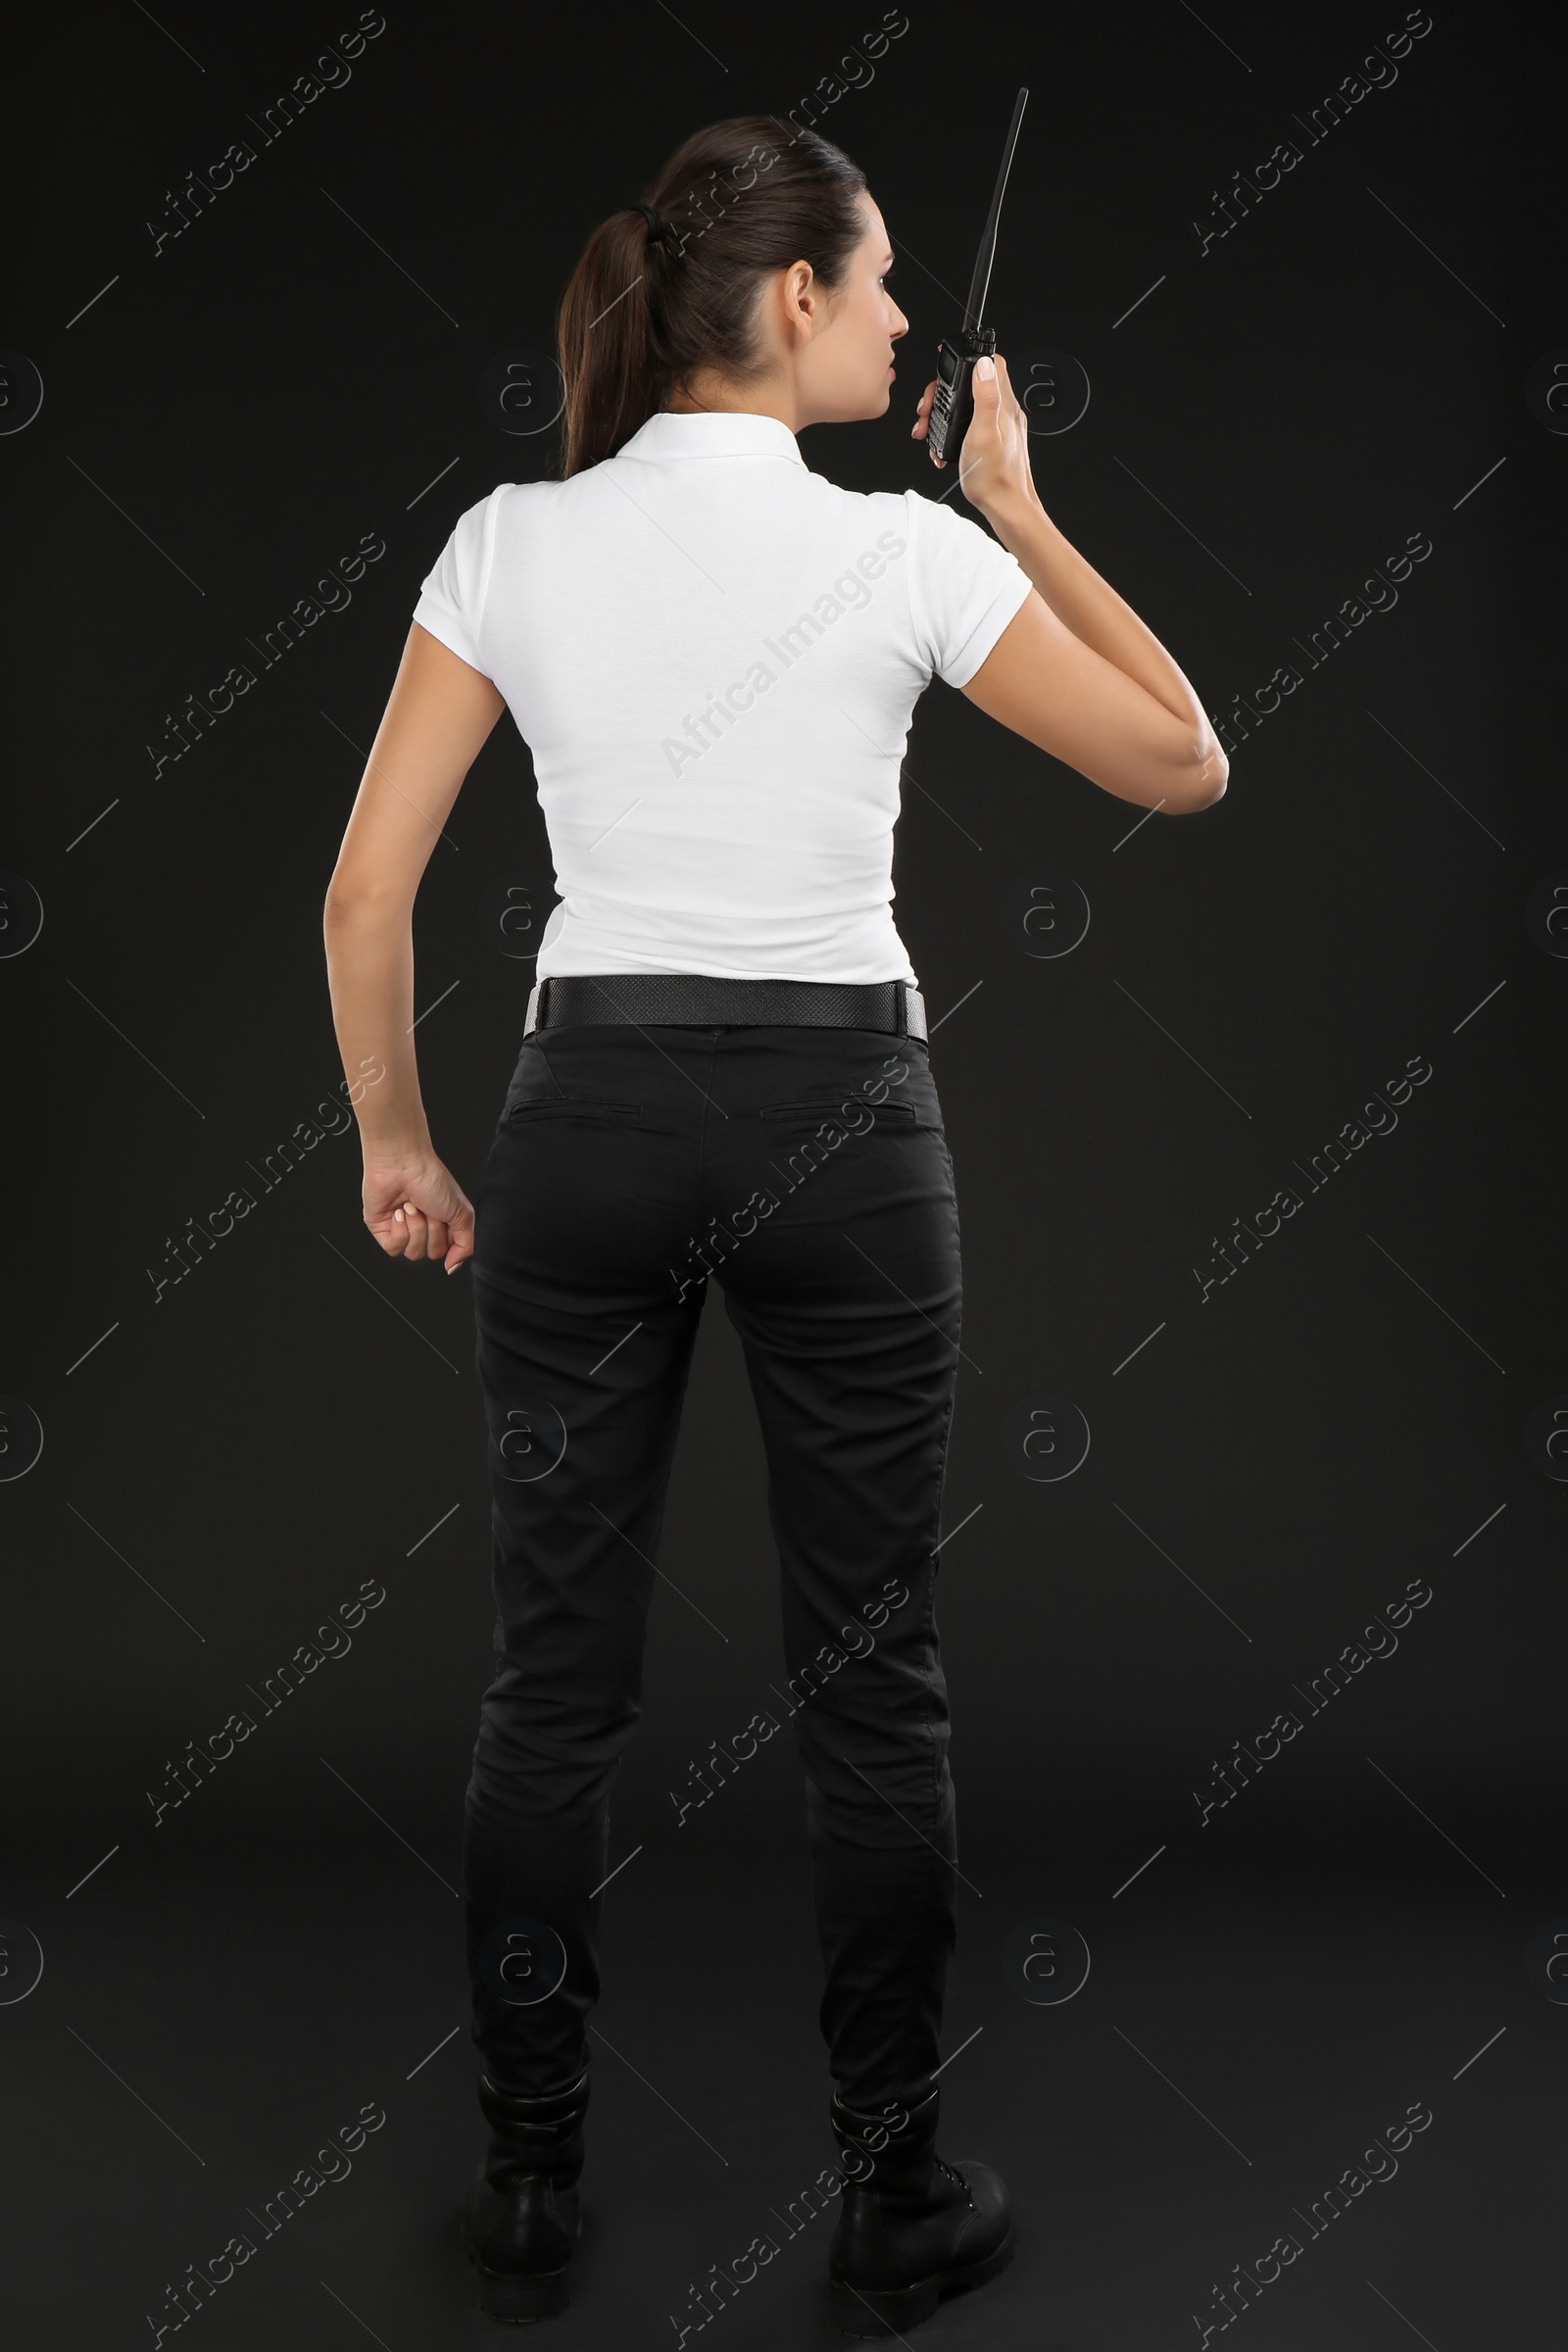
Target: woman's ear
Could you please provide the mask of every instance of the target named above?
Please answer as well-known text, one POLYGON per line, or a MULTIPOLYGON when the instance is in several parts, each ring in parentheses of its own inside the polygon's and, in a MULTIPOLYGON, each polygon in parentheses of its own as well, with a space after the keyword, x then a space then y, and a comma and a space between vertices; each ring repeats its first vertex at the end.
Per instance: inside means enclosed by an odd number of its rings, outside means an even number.
POLYGON ((782 290, 784 315, 793 329, 808 336, 820 329, 823 322, 822 290, 808 262, 799 261, 789 267, 784 274, 782 290))

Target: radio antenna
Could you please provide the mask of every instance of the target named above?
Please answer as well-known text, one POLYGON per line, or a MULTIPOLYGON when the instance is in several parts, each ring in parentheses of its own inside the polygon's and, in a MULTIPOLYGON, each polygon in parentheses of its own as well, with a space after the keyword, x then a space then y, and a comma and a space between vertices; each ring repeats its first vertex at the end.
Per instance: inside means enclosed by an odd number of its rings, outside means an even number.
POLYGON ((987 221, 978 252, 964 316, 964 330, 975 333, 980 326, 995 256, 1001 209, 1028 95, 1027 87, 1019 89, 987 221))

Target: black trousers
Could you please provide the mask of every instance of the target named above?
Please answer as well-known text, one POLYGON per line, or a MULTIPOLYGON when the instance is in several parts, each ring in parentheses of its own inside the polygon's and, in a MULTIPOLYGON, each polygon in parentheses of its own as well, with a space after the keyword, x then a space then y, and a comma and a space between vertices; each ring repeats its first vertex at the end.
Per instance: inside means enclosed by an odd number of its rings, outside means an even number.
POLYGON ((496 1671, 483 1702, 466 1812, 463 1877, 476 2043, 499 2088, 537 2093, 570 2081, 587 2062, 612 1778, 640 1716, 644 1640, 667 1483, 698 1320, 711 1279, 741 1339, 766 1449, 769 1514, 780 1559, 784 1655, 779 1706, 754 1718, 750 1738, 792 1729, 802 1765, 825 1987, 819 2017, 840 2095, 859 2108, 911 2104, 931 2086, 954 1930, 955 1824, 947 1698, 935 1615, 940 1500, 957 1367, 961 1282, 953 1170, 925 1044, 861 1030, 566 1024, 525 1039, 475 1200, 474 1301, 491 1471, 496 1671))

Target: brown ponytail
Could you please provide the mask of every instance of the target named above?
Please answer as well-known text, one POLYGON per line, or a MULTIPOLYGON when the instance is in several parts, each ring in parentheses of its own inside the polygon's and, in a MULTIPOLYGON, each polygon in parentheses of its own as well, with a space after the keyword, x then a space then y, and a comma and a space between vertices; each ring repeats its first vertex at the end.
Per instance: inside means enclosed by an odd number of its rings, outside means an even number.
POLYGON ((858 201, 865 176, 837 147, 810 131, 782 126, 771 117, 741 117, 708 126, 684 142, 643 195, 659 225, 631 203, 595 228, 566 288, 559 317, 559 345, 565 389, 562 473, 566 477, 614 454, 698 368, 712 368, 742 379, 760 370, 752 312, 763 276, 803 259, 830 290, 843 282, 850 257, 865 233, 858 201))

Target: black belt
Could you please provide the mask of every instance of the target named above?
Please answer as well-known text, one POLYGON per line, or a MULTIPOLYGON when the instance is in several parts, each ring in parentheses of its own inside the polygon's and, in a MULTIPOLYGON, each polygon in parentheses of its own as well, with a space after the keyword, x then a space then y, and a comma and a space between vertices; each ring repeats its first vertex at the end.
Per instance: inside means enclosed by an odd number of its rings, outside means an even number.
POLYGON ((780 979, 750 980, 699 974, 608 973, 603 975, 553 975, 537 981, 530 996, 525 1030, 574 1023, 714 1026, 748 1025, 854 1028, 926 1041, 928 1028, 920 990, 899 979, 860 985, 780 979))

